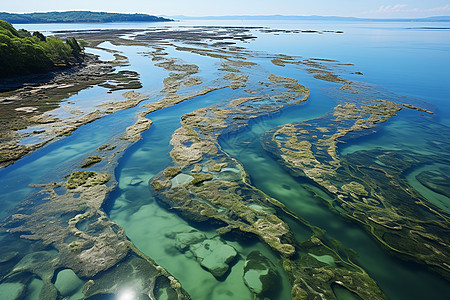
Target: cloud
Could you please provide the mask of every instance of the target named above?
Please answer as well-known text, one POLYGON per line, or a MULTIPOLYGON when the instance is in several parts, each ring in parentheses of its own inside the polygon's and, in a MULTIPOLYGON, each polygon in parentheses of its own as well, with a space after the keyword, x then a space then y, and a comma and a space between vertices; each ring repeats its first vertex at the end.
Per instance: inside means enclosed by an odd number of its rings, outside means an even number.
POLYGON ((398 4, 394 5, 380 6, 376 12, 382 13, 391 12, 398 12, 403 11, 406 9, 407 5, 403 4, 398 4))
POLYGON ((447 5, 441 7, 433 8, 425 10, 425 11, 434 12, 450 11, 450 5, 447 4, 447 5))
POLYGON ((415 12, 441 12, 450 11, 450 5, 446 5, 441 7, 430 8, 426 9, 412 8, 408 7, 408 5, 404 4, 398 4, 394 5, 381 6, 374 12, 377 13, 403 13, 408 12, 406 13, 415 12))

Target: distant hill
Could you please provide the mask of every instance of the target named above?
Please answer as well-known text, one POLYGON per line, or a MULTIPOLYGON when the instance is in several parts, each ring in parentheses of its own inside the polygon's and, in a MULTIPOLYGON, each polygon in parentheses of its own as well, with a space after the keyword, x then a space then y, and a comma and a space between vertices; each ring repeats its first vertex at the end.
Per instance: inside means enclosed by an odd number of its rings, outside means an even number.
POLYGON ((316 21, 347 21, 351 22, 355 21, 382 22, 450 22, 450 16, 439 16, 423 18, 395 18, 385 19, 363 18, 350 17, 328 16, 318 16, 314 15, 310 16, 300 16, 278 15, 249 15, 215 16, 204 16, 198 17, 179 15, 174 16, 170 16, 170 18, 182 20, 283 20, 316 21))
POLYGON ((96 23, 119 22, 162 22, 173 21, 173 20, 166 18, 143 14, 132 14, 110 13, 102 12, 80 11, 68 11, 64 12, 55 12, 37 13, 15 14, 12 13, 0 12, 0 19, 15 24, 42 23, 96 23))

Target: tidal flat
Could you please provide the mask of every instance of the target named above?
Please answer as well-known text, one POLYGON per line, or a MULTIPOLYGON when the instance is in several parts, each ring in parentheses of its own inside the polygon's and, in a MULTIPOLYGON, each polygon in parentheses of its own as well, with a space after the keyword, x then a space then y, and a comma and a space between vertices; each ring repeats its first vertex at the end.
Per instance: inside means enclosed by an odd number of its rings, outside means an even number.
POLYGON ((0 217, 0 296, 10 299, 424 299, 441 299, 450 292, 448 183, 446 171, 450 164, 447 120, 450 114, 441 103, 446 91, 424 98, 413 90, 403 96, 379 80, 372 68, 348 59, 342 60, 332 51, 323 56, 319 46, 326 41, 349 41, 346 33, 356 39, 354 27, 327 24, 324 29, 299 23, 282 28, 254 25, 157 24, 144 29, 87 28, 60 32, 55 23, 53 33, 86 41, 93 53, 79 69, 33 85, 0 92, 0 102, 6 109, 2 115, 0 217), (317 53, 312 55, 307 43, 316 43, 317 53), (299 41, 294 51, 290 46, 293 40, 299 41))

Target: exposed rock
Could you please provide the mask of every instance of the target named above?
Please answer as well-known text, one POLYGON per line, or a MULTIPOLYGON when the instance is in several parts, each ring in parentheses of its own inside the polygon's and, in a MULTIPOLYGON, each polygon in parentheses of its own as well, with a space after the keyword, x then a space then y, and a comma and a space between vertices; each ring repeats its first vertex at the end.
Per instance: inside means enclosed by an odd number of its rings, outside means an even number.
POLYGON ((83 162, 81 167, 84 168, 88 168, 102 161, 102 157, 98 156, 90 156, 86 158, 85 158, 83 162))
POLYGON ((163 172, 164 176, 169 179, 170 179, 181 173, 182 170, 180 168, 172 167, 167 167, 163 172))
POLYGON ((217 163, 219 164, 215 164, 209 167, 208 170, 212 172, 219 172, 224 168, 228 166, 228 164, 226 163, 217 163))
POLYGON ((76 172, 72 173, 69 179, 66 184, 67 189, 75 189, 78 187, 82 186, 86 187, 90 187, 108 182, 110 180, 111 176, 110 174, 106 173, 101 173, 89 171, 84 171, 86 172, 76 172))

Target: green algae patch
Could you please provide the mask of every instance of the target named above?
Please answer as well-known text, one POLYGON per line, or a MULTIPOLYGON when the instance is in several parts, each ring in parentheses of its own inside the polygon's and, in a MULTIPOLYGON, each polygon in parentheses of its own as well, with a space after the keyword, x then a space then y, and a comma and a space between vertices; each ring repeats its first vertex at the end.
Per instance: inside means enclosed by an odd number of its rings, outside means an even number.
POLYGON ((229 165, 226 163, 218 163, 213 165, 208 168, 208 171, 213 172, 221 172, 223 168, 227 167, 229 165))
POLYGON ((181 169, 176 167, 169 167, 163 171, 164 176, 169 179, 170 179, 181 173, 181 169))
MULTIPOLYGON (((343 156, 339 154, 337 145, 340 141, 367 135, 367 129, 372 129, 394 117, 401 108, 394 102, 378 99, 366 99, 361 102, 338 104, 332 113, 317 119, 280 126, 266 132, 261 139, 264 148, 276 156, 285 167, 295 174, 313 181, 324 190, 334 196, 332 207, 339 207, 339 212, 347 218, 360 224, 384 247, 398 257, 420 263, 450 279, 450 270, 448 266, 449 255, 447 249, 450 244, 448 227, 444 224, 449 220, 447 214, 425 199, 406 182, 405 173, 418 166, 432 162, 435 158, 408 151, 378 149, 359 151, 343 156)), ((433 187, 448 185, 447 177, 432 173, 422 177, 422 182, 429 181, 431 177, 435 178, 433 187)), ((323 255, 327 253, 312 253, 316 255, 323 255)))
POLYGON ((192 176, 194 177, 192 181, 190 183, 194 185, 198 185, 206 181, 212 180, 213 179, 213 175, 209 173, 193 173, 192 176))
POLYGON ((90 171, 87 171, 83 172, 76 172, 72 173, 65 186, 69 189, 75 189, 81 186, 86 187, 92 187, 94 186, 103 184, 107 182, 111 179, 111 175, 107 173, 101 173, 90 171))
POLYGON ((154 189, 158 191, 168 187, 170 187, 171 184, 169 180, 153 180, 152 182, 151 180, 151 185, 152 185, 154 189))
POLYGON ((363 185, 357 182, 352 181, 352 182, 349 183, 342 186, 342 190, 346 191, 347 192, 353 193, 357 195, 364 196, 368 196, 368 193, 363 185))

